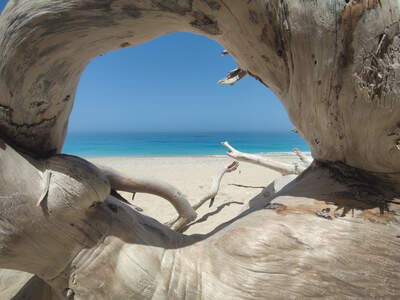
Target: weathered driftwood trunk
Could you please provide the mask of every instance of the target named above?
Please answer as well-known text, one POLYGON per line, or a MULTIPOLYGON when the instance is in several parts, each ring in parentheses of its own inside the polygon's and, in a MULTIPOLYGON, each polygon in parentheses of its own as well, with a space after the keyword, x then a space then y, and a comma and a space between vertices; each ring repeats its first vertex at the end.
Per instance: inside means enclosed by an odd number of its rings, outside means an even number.
POLYGON ((3 140, 0 144, 0 267, 26 271, 37 275, 36 284, 27 283, 26 287, 47 299, 249 299, 327 298, 340 299, 347 297, 397 299, 400 294, 400 234, 398 197, 400 176, 400 54, 400 5, 398 1, 360 0, 293 1, 283 0, 95 0, 10 0, 0 19, 0 135, 3 140), (285 106, 294 125, 309 144, 315 161, 308 170, 266 203, 245 213, 204 236, 187 236, 176 233, 109 196, 111 187, 101 171, 82 159, 54 154, 61 151, 80 74, 92 58, 110 50, 136 45, 175 30, 203 34, 221 43, 236 60, 238 67, 271 88, 285 106), (46 169, 51 171, 50 184, 46 186, 46 169), (41 207, 35 206, 42 195, 41 207))

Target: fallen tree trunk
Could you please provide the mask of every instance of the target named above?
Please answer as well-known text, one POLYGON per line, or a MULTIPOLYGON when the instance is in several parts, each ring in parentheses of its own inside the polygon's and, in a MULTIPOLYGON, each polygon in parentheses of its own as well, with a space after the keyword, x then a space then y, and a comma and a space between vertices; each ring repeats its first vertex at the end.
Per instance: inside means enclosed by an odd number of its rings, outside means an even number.
POLYGON ((399 191, 400 173, 399 128, 400 10, 398 1, 359 0, 339 1, 223 1, 107 0, 103 1, 59 0, 10 0, 0 18, 0 267, 14 269, 36 274, 38 285, 30 286, 32 295, 45 295, 43 299, 255 299, 320 298, 341 299, 348 297, 363 299, 383 298, 396 299, 400 294, 400 258, 399 191), (315 162, 290 185, 259 209, 249 210, 206 235, 183 236, 110 196, 110 183, 99 169, 82 159, 60 155, 80 75, 92 58, 114 49, 141 44, 158 36, 177 31, 191 32, 205 35, 219 42, 234 58, 239 68, 269 87, 283 103, 293 124, 310 146, 315 162))

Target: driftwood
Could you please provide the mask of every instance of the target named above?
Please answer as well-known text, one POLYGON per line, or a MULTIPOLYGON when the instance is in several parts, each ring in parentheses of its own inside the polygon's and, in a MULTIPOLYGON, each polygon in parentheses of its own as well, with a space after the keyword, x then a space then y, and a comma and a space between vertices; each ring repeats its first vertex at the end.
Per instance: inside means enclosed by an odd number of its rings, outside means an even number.
POLYGON ((293 150, 300 160, 305 167, 307 167, 312 164, 313 160, 313 159, 308 156, 304 155, 304 153, 297 148, 294 148, 293 150))
MULTIPOLYGON (((221 170, 218 175, 214 177, 209 191, 198 201, 191 207, 195 211, 201 207, 204 203, 210 200, 209 208, 211 207, 218 192, 220 185, 222 179, 225 173, 232 172, 236 170, 239 164, 237 161, 235 161, 229 165, 221 170)), ((189 220, 180 214, 177 218, 167 223, 167 225, 177 231, 181 231, 189 222, 195 220, 193 219, 189 220)))
MULTIPOLYGON (((292 164, 281 162, 276 161, 263 156, 248 153, 244 153, 239 151, 233 147, 226 141, 220 143, 228 149, 227 155, 232 158, 245 162, 253 164, 272 169, 282 174, 282 176, 275 179, 267 186, 263 189, 262 193, 263 197, 267 198, 272 196, 281 190, 287 185, 297 178, 297 176, 312 164, 312 159, 304 155, 299 149, 295 148, 293 150, 298 157, 302 163, 292 163, 292 164)), ((243 211, 250 208, 259 206, 259 204, 256 200, 255 203, 251 202, 244 206, 243 211)))
POLYGON ((98 166, 109 181, 112 189, 128 192, 137 193, 146 193, 159 196, 170 202, 174 207, 178 213, 181 221, 173 227, 174 230, 178 230, 197 218, 197 213, 185 196, 179 189, 157 178, 148 178, 141 176, 126 175, 111 168, 103 166, 98 166))
MULTIPOLYGON (((109 167, 96 165, 108 180, 110 183, 111 191, 116 190, 134 193, 146 193, 159 196, 165 199, 173 205, 179 215, 177 218, 171 221, 166 224, 174 230, 179 231, 181 230, 192 221, 196 219, 197 215, 196 210, 202 206, 206 202, 210 199, 210 207, 211 207, 219 189, 222 178, 225 173, 235 171, 238 166, 238 162, 233 162, 228 166, 223 168, 213 179, 210 189, 201 199, 192 206, 187 198, 179 189, 160 179, 150 177, 126 175, 109 167)), ((130 203, 120 197, 120 195, 111 193, 111 195, 125 202, 130 203)))
POLYGON ((240 80, 248 75, 249 74, 245 71, 239 68, 236 68, 228 73, 228 75, 224 78, 218 81, 218 84, 225 85, 233 85, 240 80))
POLYGON ((109 180, 111 188, 111 195, 124 202, 131 204, 130 202, 120 196, 115 190, 130 192, 134 194, 139 193, 146 193, 160 196, 172 204, 178 213, 178 217, 166 224, 174 230, 180 231, 192 221, 196 219, 197 215, 196 210, 200 208, 204 203, 210 200, 209 208, 211 207, 219 189, 222 178, 225 174, 236 170, 238 166, 238 162, 235 161, 226 167, 222 168, 220 172, 213 178, 210 189, 199 201, 192 205, 183 193, 179 189, 160 179, 150 177, 126 175, 109 167, 96 165, 108 180, 109 180))
POLYGON ((305 156, 302 152, 297 149, 293 150, 300 159, 302 163, 300 164, 296 163, 290 164, 273 160, 266 157, 254 154, 240 152, 233 147, 226 141, 220 143, 229 149, 227 153, 228 156, 237 160, 250 163, 269 168, 282 174, 283 175, 295 174, 299 174, 305 170, 311 163, 312 161, 305 156))
POLYGON ((398 299, 400 294, 400 227, 399 223, 400 143, 400 84, 398 79, 400 70, 400 8, 397 0, 324 1, 162 0, 9 0, 0 18, 0 267, 36 274, 14 298, 49 299, 286 299, 290 298, 339 299, 398 299), (80 75, 92 58, 112 50, 140 44, 162 35, 179 31, 201 34, 218 41, 236 61, 237 67, 270 88, 281 100, 293 124, 309 145, 315 162, 275 196, 259 200, 260 206, 250 209, 205 235, 183 235, 142 214, 110 195, 111 183, 97 167, 82 159, 66 155, 60 155, 80 75))

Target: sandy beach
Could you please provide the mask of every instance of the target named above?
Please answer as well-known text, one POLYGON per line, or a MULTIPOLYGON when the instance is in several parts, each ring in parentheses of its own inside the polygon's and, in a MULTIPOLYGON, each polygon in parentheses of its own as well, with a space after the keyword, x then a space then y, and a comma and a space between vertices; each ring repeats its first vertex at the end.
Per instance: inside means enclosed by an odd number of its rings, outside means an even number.
MULTIPOLYGON (((228 165, 234 160, 226 156, 182 156, 180 157, 107 157, 85 158, 93 163, 112 167, 128 175, 138 175, 159 178, 175 186, 186 195, 187 199, 192 203, 196 203, 209 189, 213 178, 224 166, 228 165)), ((246 203, 261 193, 264 187, 281 175, 279 173, 263 167, 241 162, 238 169, 234 172, 225 174, 213 206, 210 209, 207 202, 198 210, 198 217, 194 224, 185 232, 186 234, 210 232, 218 225, 233 218, 241 211, 246 203)), ((143 213, 148 215, 163 223, 173 219, 177 214, 173 207, 165 200, 157 196, 139 193, 135 197, 133 203, 143 209, 143 213)), ((267 156, 272 159, 285 162, 297 162, 297 157, 293 155, 285 156, 267 156)), ((127 199, 131 199, 132 193, 120 192, 127 199)))

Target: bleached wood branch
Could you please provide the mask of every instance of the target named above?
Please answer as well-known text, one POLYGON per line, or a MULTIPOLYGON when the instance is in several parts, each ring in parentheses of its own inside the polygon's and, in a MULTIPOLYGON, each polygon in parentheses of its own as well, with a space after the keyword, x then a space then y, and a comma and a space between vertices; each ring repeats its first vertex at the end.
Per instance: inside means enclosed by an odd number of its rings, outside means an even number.
MULTIPOLYGON (((127 176, 111 168, 103 166, 98 166, 98 167, 108 179, 111 185, 112 191, 117 190, 136 193, 139 192, 153 194, 162 197, 171 203, 178 212, 178 217, 166 224, 178 232, 189 223, 197 218, 196 210, 203 205, 206 201, 211 200, 210 205, 211 206, 216 195, 217 195, 222 178, 225 173, 235 171, 239 165, 236 161, 228 166, 223 168, 213 180, 212 184, 208 193, 201 198, 195 205, 191 206, 190 203, 184 195, 175 187, 159 179, 153 178, 148 178, 140 176, 127 176)), ((125 202, 128 202, 126 200, 115 197, 125 202)))
POLYGON ((293 151, 299 158, 303 164, 307 167, 311 164, 313 160, 308 157, 301 152, 298 148, 294 148, 293 151))
POLYGON ((258 155, 246 153, 241 152, 232 147, 227 141, 220 143, 229 149, 227 153, 228 156, 237 160, 255 164, 258 165, 269 168, 278 172, 283 175, 292 174, 299 174, 306 168, 297 164, 289 164, 275 161, 258 155))
POLYGON ((220 185, 222 179, 225 173, 233 172, 234 171, 238 168, 239 164, 237 161, 235 161, 226 167, 220 170, 219 174, 213 178, 212 184, 208 194, 204 195, 195 205, 191 206, 196 210, 202 206, 207 200, 211 199, 209 206, 210 207, 212 206, 214 199, 216 196, 218 192, 220 185))
POLYGON ((228 75, 224 78, 218 81, 218 84, 225 85, 233 85, 237 82, 243 78, 248 75, 248 72, 243 70, 239 68, 236 68, 228 73, 228 75))
POLYGON ((182 192, 175 187, 159 179, 153 178, 149 178, 142 176, 128 176, 108 167, 98 165, 97 167, 102 171, 109 181, 112 189, 128 192, 136 193, 138 192, 151 194, 159 196, 170 202, 175 208, 182 220, 181 224, 187 224, 192 221, 197 217, 197 214, 188 201, 182 192))
MULTIPOLYGON (((239 164, 236 160, 234 162, 220 170, 220 171, 213 179, 210 189, 206 195, 205 195, 195 204, 191 207, 195 210, 199 209, 204 203, 210 200, 209 208, 211 207, 216 196, 219 190, 220 184, 223 177, 225 173, 233 172, 238 168, 239 164)), ((181 231, 188 223, 180 216, 167 223, 168 226, 172 226, 173 229, 177 231, 181 231)))

